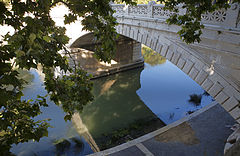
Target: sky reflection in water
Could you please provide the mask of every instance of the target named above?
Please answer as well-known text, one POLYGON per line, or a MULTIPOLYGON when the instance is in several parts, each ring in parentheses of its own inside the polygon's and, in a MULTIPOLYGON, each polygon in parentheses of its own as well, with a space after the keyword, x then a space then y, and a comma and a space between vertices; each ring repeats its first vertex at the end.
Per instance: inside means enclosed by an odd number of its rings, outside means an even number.
POLYGON ((166 61, 165 63, 153 66, 149 65, 150 64, 145 63, 145 69, 141 73, 140 79, 141 87, 137 92, 138 95, 141 99, 160 119, 167 124, 169 124, 185 116, 188 111, 192 111, 204 107, 212 102, 211 96, 202 96, 201 105, 197 107, 187 101, 190 99, 190 95, 195 94, 203 94, 204 90, 194 81, 188 76, 169 61, 166 61))

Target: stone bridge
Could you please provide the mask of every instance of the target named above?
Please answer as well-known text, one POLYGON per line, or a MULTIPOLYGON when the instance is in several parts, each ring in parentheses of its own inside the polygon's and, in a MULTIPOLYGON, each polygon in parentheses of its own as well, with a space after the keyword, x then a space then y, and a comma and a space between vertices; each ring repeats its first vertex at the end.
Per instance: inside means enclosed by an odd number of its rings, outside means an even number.
MULTIPOLYGON (((150 1, 149 4, 142 4, 135 6, 127 6, 120 4, 112 4, 113 9, 116 11, 115 16, 119 24, 116 28, 118 33, 133 39, 149 47, 166 58, 189 76, 201 86, 205 90, 240 123, 240 13, 239 15, 240 8, 238 4, 232 4, 230 9, 226 10, 222 9, 208 14, 202 15, 202 22, 205 27, 202 34, 200 43, 189 44, 183 43, 177 33, 180 29, 180 27, 175 25, 167 25, 166 20, 174 13, 163 9, 164 6, 150 1)), ((185 14, 186 10, 181 9, 178 14, 185 14)))
MULTIPOLYGON (((226 110, 240 123, 240 12, 240 8, 239 4, 232 4, 228 10, 223 9, 210 13, 202 15, 202 22, 205 27, 201 36, 201 43, 188 44, 184 43, 177 34, 181 27, 174 25, 168 25, 165 20, 175 13, 163 9, 164 6, 150 1, 149 4, 142 4, 135 6, 128 6, 121 4, 112 4, 112 8, 116 11, 114 15, 116 18, 119 25, 115 28, 119 34, 132 39, 151 48, 166 58, 194 80, 216 100, 226 110)), ((187 10, 181 9, 178 14, 185 14, 187 10)), ((132 55, 140 57, 141 56, 141 52, 136 53, 132 55)), ((72 45, 77 46, 77 39, 72 45)))

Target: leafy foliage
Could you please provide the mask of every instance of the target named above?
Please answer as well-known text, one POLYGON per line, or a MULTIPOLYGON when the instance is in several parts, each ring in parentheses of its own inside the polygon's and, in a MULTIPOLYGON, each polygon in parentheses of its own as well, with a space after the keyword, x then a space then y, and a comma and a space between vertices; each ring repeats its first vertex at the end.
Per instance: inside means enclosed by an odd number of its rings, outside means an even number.
MULTIPOLYGON (((42 66, 45 77, 45 86, 51 98, 57 105, 61 106, 66 113, 65 120, 70 120, 72 114, 76 111, 81 111, 84 105, 93 99, 91 92, 92 85, 90 81, 90 76, 75 64, 74 68, 69 66, 67 57, 63 57, 58 51, 64 51, 69 54, 65 45, 68 43, 69 39, 65 34, 65 28, 56 26, 50 15, 50 9, 60 3, 68 7, 71 12, 65 16, 65 24, 73 22, 79 17, 83 19, 82 24, 84 30, 93 31, 96 37, 96 42, 103 44, 96 48, 97 57, 101 60, 106 61, 110 61, 114 54, 115 46, 116 32, 114 28, 116 21, 112 16, 113 12, 109 4, 110 0, 53 0, 0 0, 0 25, 11 26, 14 30, 13 34, 8 33, 1 37, 0 48, 0 136, 0 151, 7 156, 12 144, 17 144, 21 142, 25 142, 32 139, 39 141, 41 137, 49 135, 47 129, 49 126, 47 119, 37 121, 33 118, 42 113, 39 107, 47 107, 46 96, 43 97, 39 96, 36 101, 30 100, 21 100, 21 97, 24 96, 22 90, 26 81, 19 76, 18 69, 24 69, 28 70, 32 68, 36 69, 39 64, 42 66), (58 67, 65 75, 55 77, 54 72, 58 67)), ((130 0, 125 0, 128 4, 130 0)))
POLYGON ((165 63, 166 62, 166 58, 165 58, 156 52, 151 49, 151 48, 144 46, 142 48, 142 54, 144 58, 144 61, 152 66, 154 66, 165 63))

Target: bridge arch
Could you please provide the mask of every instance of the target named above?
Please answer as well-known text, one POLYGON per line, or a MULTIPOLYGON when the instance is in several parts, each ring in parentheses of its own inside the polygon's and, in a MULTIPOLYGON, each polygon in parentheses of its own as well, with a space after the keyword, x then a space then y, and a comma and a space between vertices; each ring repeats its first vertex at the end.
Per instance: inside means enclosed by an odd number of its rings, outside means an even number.
MULTIPOLYGON (((174 36, 175 34, 171 32, 165 32, 165 30, 155 30, 150 27, 146 26, 136 26, 124 23, 120 23, 116 28, 117 33, 125 37, 125 38, 129 38, 147 46, 155 51, 167 59, 175 65, 192 79, 196 82, 216 100, 227 111, 240 123, 240 110, 239 106, 240 96, 240 92, 235 88, 236 84, 234 82, 230 82, 224 75, 222 75, 218 68, 215 67, 215 62, 207 61, 203 58, 193 49, 189 48, 190 47, 181 41, 166 37, 167 33, 170 35, 174 36)), ((87 34, 78 38, 71 46, 72 48, 81 46, 81 42, 85 42, 82 40, 85 36, 87 41, 91 35, 87 34)), ((93 50, 92 47, 84 47, 89 50, 93 50)), ((173 27, 165 25, 165 29, 170 29, 167 27, 173 27)), ((83 45, 87 45, 86 43, 82 43, 83 45)))
MULTIPOLYGON (((228 10, 221 10, 220 13, 224 11, 224 17, 216 17, 219 13, 212 13, 203 16, 202 22, 205 24, 205 28, 201 37, 202 41, 201 42, 188 45, 182 42, 176 33, 181 29, 175 25, 168 25, 165 21, 172 13, 162 9, 163 6, 150 3, 149 5, 127 6, 116 4, 112 5, 113 9, 116 10, 115 16, 119 25, 116 27, 117 33, 137 41, 149 47, 161 55, 165 57, 201 86, 205 90, 240 123, 240 50, 240 24, 239 15, 240 5, 235 4, 228 10)), ((183 9, 180 13, 184 13, 183 9)))
MULTIPOLYGON (((229 82, 221 73, 218 68, 215 67, 214 62, 208 62, 203 59, 197 52, 190 48, 185 44, 178 40, 173 40, 169 38, 164 35, 166 32, 154 30, 146 25, 143 27, 133 26, 127 23, 121 23, 116 27, 117 33, 133 39, 147 46, 166 58, 180 69, 192 79, 196 82, 206 91, 227 111, 240 123, 240 112, 239 105, 240 95, 239 91, 235 87, 237 85, 233 82, 229 82)), ((169 35, 173 35, 173 33, 169 33, 169 35)), ((169 25, 165 27, 168 29, 169 25)))

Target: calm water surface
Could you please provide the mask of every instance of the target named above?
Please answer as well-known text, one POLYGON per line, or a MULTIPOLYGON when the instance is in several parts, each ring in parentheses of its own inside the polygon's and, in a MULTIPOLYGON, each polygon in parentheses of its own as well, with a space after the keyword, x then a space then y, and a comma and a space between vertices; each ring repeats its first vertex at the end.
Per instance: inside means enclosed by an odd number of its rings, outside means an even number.
MULTIPOLYGON (((21 143, 13 147, 11 151, 15 154, 21 156, 26 156, 39 155, 44 156, 61 155, 65 153, 68 155, 85 155, 89 154, 93 152, 88 144, 84 139, 84 138, 79 136, 71 122, 64 122, 64 116, 65 114, 61 108, 57 106, 51 101, 48 98, 47 100, 49 107, 40 109, 44 112, 35 119, 40 120, 48 118, 51 118, 50 125, 53 127, 48 129, 49 132, 48 137, 43 137, 39 142, 35 142, 31 141, 27 143, 21 143), (69 148, 62 148, 56 145, 57 143, 65 141, 63 140, 68 140, 71 145, 69 148), (81 143, 81 147, 77 146, 75 141, 73 141, 77 139, 81 143)), ((43 81, 43 75, 39 74, 39 72, 35 70, 31 70, 31 72, 34 76, 32 83, 25 88, 24 93, 25 96, 24 99, 28 99, 30 98, 35 99, 38 94, 43 96, 47 94, 47 92, 44 88, 43 81)))
MULTIPOLYGON (((49 129, 49 137, 44 137, 38 142, 23 143, 13 147, 12 152, 18 155, 51 155, 55 154, 76 155, 84 155, 92 153, 100 149, 104 149, 112 145, 121 143, 118 138, 125 138, 123 141, 130 140, 134 137, 142 135, 142 132, 136 132, 140 127, 145 133, 171 123, 187 115, 189 111, 195 111, 213 102, 211 96, 205 95, 202 88, 174 65, 163 59, 156 63, 148 62, 146 57, 144 69, 137 69, 124 72, 95 80, 93 92, 95 96, 95 100, 84 108, 83 112, 77 114, 75 119, 71 122, 65 122, 63 118, 64 116, 62 109, 49 100, 49 107, 41 109, 43 113, 37 119, 51 118, 50 124, 54 127, 49 129), (189 102, 190 96, 194 94, 201 96, 200 103, 189 102), (142 128, 143 124, 146 127, 142 128), (104 145, 99 145, 103 143, 104 141, 104 145)), ((37 94, 44 95, 46 94, 43 84, 43 77, 36 70, 30 70, 34 77, 33 82, 24 90, 25 98, 35 98, 37 94)))
POLYGON ((140 82, 141 80, 141 88, 136 92, 141 99, 161 120, 167 124, 169 124, 187 115, 187 111, 193 111, 201 108, 211 103, 212 101, 212 97, 203 95, 201 101, 201 105, 197 106, 193 104, 188 101, 190 99, 190 95, 195 94, 199 95, 204 93, 204 90, 194 81, 184 73, 178 69, 175 68, 177 67, 168 61, 165 63, 160 65, 154 66, 150 66, 149 64, 145 64, 145 69, 141 73, 140 82))

